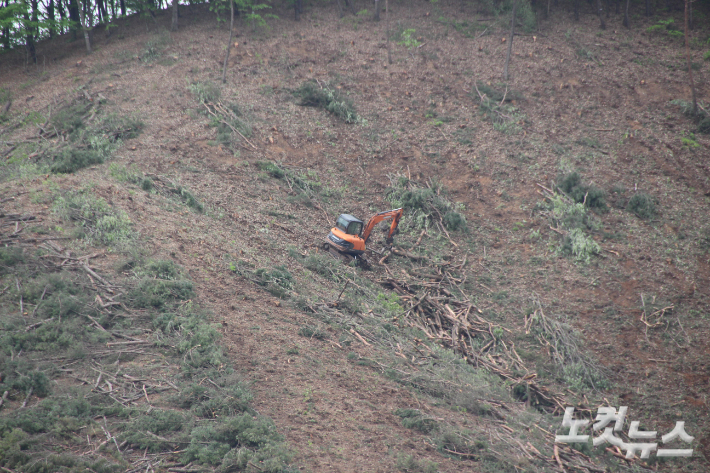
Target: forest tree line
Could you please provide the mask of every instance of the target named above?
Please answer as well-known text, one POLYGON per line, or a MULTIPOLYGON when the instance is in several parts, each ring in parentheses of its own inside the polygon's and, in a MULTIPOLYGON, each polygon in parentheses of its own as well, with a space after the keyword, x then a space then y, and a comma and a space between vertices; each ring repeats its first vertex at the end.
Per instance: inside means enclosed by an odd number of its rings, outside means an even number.
MULTIPOLYGON (((111 35, 112 21, 132 15, 141 15, 154 18, 157 11, 172 9, 172 30, 178 30, 181 5, 208 3, 210 10, 223 19, 229 16, 233 7, 234 16, 240 16, 253 22, 263 23, 270 17, 275 17, 273 11, 292 10, 294 19, 298 21, 305 8, 312 10, 337 7, 341 16, 348 14, 370 15, 377 21, 386 7, 385 3, 391 3, 399 8, 406 5, 429 3, 434 5, 441 0, 210 0, 128 0, 0 0, 0 51, 8 51, 19 48, 25 48, 29 62, 36 62, 36 46, 39 41, 68 33, 74 41, 83 35, 89 52, 91 32, 97 27, 104 26, 107 34, 111 35)), ((619 20, 610 17, 623 15, 622 25, 630 27, 630 15, 647 16, 671 16, 675 12, 687 11, 689 29, 697 22, 708 22, 705 13, 710 5, 710 0, 612 0, 454 0, 468 11, 497 16, 514 14, 515 10, 531 12, 534 21, 538 18, 545 18, 556 11, 568 11, 578 22, 582 13, 598 16, 600 28, 606 28, 607 23, 619 20)), ((683 23, 675 25, 676 31, 682 31, 683 23)), ((673 31, 673 26, 669 24, 669 30, 673 31)))

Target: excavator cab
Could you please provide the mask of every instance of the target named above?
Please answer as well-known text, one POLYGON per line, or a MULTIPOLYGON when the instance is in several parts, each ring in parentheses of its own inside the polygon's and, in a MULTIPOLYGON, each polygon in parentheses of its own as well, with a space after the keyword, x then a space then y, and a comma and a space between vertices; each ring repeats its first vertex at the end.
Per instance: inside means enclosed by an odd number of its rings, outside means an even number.
POLYGON ((379 223, 383 221, 392 221, 387 238, 388 241, 391 241, 404 210, 400 208, 378 213, 369 219, 366 225, 362 221, 351 215, 347 214, 341 214, 336 221, 335 225, 325 240, 323 247, 327 252, 332 250, 346 257, 361 257, 366 249, 366 244, 374 227, 379 223))
POLYGON ((335 226, 340 230, 348 235, 355 235, 360 236, 363 228, 364 223, 360 220, 348 214, 341 214, 337 220, 335 226))

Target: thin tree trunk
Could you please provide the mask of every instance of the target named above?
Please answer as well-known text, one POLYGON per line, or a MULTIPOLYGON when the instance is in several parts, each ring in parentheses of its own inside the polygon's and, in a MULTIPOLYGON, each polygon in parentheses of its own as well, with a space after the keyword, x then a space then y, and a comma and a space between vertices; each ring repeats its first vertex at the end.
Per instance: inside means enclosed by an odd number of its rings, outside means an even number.
POLYGON ((511 55, 514 36, 515 23, 518 0, 514 0, 512 13, 511 26, 509 41, 505 63, 504 70, 504 80, 508 81, 509 75, 509 64, 511 55))
POLYGON ((30 21, 30 17, 26 9, 23 14, 25 21, 26 26, 25 27, 26 31, 25 40, 25 47, 27 56, 30 60, 36 64, 36 51, 34 37, 32 28, 29 25, 30 21))
POLYGON ((626 4, 624 13, 623 26, 627 27, 628 29, 630 26, 630 22, 628 14, 629 8, 630 0, 626 0, 626 4))
POLYGON ((346 6, 349 7, 353 15, 357 14, 356 13, 354 5, 354 0, 344 0, 346 6))
POLYGON ((574 17, 575 21, 579 21, 579 1, 581 0, 573 0, 574 12, 574 17))
POLYGON ((605 22, 602 15, 602 7, 601 0, 597 0, 597 11, 600 22, 600 28, 605 31, 606 27, 605 22))
POLYGON ((692 110, 694 115, 698 114, 697 113, 697 100, 692 71, 692 66, 689 45, 689 17, 689 8, 690 0, 685 0, 685 43, 686 57, 688 69, 690 88, 691 86, 693 108, 692 110))
POLYGON ((61 0, 56 0, 56 8, 58 11, 61 22, 60 27, 59 25, 58 33, 60 36, 64 32, 63 28, 61 24, 63 24, 66 17, 64 8, 63 4, 61 0))
POLYGON ((54 0, 48 0, 47 7, 47 15, 49 20, 48 31, 49 38, 53 38, 55 31, 55 13, 54 0))
POLYGON ((86 18, 85 13, 83 8, 79 8, 79 12, 81 23, 81 25, 83 32, 87 51, 88 55, 92 53, 91 47, 91 43, 88 28, 86 25, 86 18))
POLYGON ((381 1, 379 0, 375 0, 375 5, 374 20, 376 21, 380 21, 380 17, 381 1))
POLYGON ((172 9, 172 20, 171 31, 177 31, 178 29, 178 8, 179 0, 173 0, 172 9))
POLYGON ((228 62, 229 57, 232 44, 234 23, 234 0, 229 0, 230 2, 231 21, 230 24, 230 34, 225 57, 224 62, 222 79, 222 83, 226 83, 226 74, 228 62))
MULTIPOLYGON (((2 40, 3 48, 4 50, 8 50, 11 48, 10 41, 9 31, 9 27, 4 27, 2 30, 2 40)), ((9 4, 9 0, 5 0, 5 2, 4 6, 7 7, 9 4)))
POLYGON ((689 0, 688 5, 689 11, 689 15, 688 26, 689 30, 693 30, 693 12, 692 5, 694 0, 689 0))
POLYGON ((392 64, 391 52, 390 41, 389 15, 389 13, 388 0, 385 0, 386 18, 386 34, 387 38, 386 40, 387 50, 388 64, 392 64))
POLYGON ((77 29, 76 25, 80 25, 81 21, 81 17, 79 13, 79 7, 78 0, 68 0, 69 18, 73 23, 71 26, 72 40, 77 40, 77 29))
POLYGON ((339 11, 339 16, 341 19, 344 15, 344 11, 340 0, 335 0, 336 3, 339 11))
POLYGON ((120 0, 121 14, 121 16, 125 17, 127 13, 126 11, 126 7, 125 0, 120 0))
POLYGON ((300 21, 300 15, 302 12, 303 7, 303 3, 302 0, 295 0, 294 3, 294 9, 295 21, 300 21))
POLYGON ((650 0, 645 0, 645 15, 648 16, 646 17, 651 16, 651 7, 650 0))
POLYGON ((104 22, 108 23, 110 20, 106 5, 105 0, 97 0, 97 4, 99 8, 102 18, 102 22, 104 22))

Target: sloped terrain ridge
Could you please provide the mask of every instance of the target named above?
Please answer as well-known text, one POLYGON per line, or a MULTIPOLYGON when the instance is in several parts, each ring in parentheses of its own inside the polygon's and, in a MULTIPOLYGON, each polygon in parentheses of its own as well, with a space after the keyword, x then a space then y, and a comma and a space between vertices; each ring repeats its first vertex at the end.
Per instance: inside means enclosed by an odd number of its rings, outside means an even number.
MULTIPOLYGON (((514 35, 510 35, 513 2, 235 2, 234 32, 230 36, 229 3, 180 5, 177 30, 172 31, 172 11, 131 5, 101 14, 102 23, 92 29, 88 54, 82 30, 56 29, 51 39, 37 31, 34 47, 37 63, 14 32, 0 57, 0 470, 13 472, 708 472, 710 449, 710 136, 706 130, 709 62, 708 3, 694 2, 688 54, 699 111, 692 111, 683 4, 629 4, 629 27, 622 26, 624 4, 598 15, 596 2, 517 3, 514 35), (658 448, 693 448, 691 457, 626 457, 626 448, 588 443, 561 444, 554 437, 569 433, 562 420, 568 406, 576 418, 594 421, 599 407, 629 407, 621 430, 615 432, 626 443, 634 420, 640 431, 657 431, 658 448), (366 220, 377 212, 404 207, 404 214, 393 244, 387 244, 385 225, 374 229, 366 255, 369 265, 345 264, 322 250, 322 242, 342 212, 366 220), (660 442, 680 420, 693 441, 660 442)), ((99 23, 98 4, 84 22, 99 23)))

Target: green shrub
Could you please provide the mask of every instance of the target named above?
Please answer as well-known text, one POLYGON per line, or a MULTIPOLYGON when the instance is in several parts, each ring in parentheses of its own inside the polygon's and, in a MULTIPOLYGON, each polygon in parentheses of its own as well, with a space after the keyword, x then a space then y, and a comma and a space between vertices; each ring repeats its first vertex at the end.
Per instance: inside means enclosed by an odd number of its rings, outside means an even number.
POLYGON ((56 154, 50 168, 51 172, 56 173, 72 173, 76 171, 95 164, 102 164, 104 160, 100 153, 89 149, 87 150, 72 148, 62 150, 57 156, 56 154))
POLYGON ((142 130, 144 125, 141 121, 133 118, 112 114, 98 118, 92 121, 86 120, 89 116, 100 116, 101 112, 92 109, 93 104, 89 102, 80 102, 56 112, 52 119, 52 126, 60 134, 66 135, 68 139, 54 153, 41 157, 50 161, 50 171, 54 173, 72 173, 80 169, 93 165, 103 163, 120 145, 122 140, 136 137, 142 130))
POLYGON ((710 134, 710 117, 708 117, 700 120, 698 124, 698 132, 701 133, 706 134, 710 134))
POLYGON ((319 340, 323 340, 327 339, 327 333, 323 331, 319 328, 315 326, 310 325, 306 325, 299 328, 298 334, 304 337, 309 338, 314 338, 319 340))
POLYGON ((456 452, 460 454, 475 455, 487 450, 487 446, 484 441, 474 439, 474 433, 467 430, 458 429, 448 425, 446 428, 442 428, 439 433, 433 439, 439 450, 442 454, 446 455, 452 452, 456 452))
POLYGON ((129 293, 129 297, 133 306, 137 308, 161 308, 165 306, 170 302, 188 300, 194 295, 192 282, 187 280, 171 280, 155 279, 146 277, 140 280, 134 288, 129 293))
POLYGON ((334 115, 347 123, 356 123, 362 120, 357 114, 352 100, 342 94, 337 88, 333 88, 326 83, 323 87, 314 81, 306 81, 297 89, 293 93, 299 100, 298 104, 302 106, 306 106, 324 109, 334 114, 334 115))
POLYGON ((456 231, 465 229, 467 224, 465 217, 461 214, 455 211, 450 211, 445 214, 443 218, 443 222, 446 228, 452 231, 456 231))
POLYGON ((11 267, 23 261, 23 251, 21 247, 15 247, 12 246, 8 247, 0 247, 0 274, 2 274, 8 270, 11 267))
POLYGON ((286 176, 284 170, 279 167, 274 163, 270 162, 260 161, 256 163, 259 169, 266 172, 273 177, 278 179, 282 179, 286 176))
POLYGON ((423 473, 438 473, 438 464, 427 460, 417 461, 414 456, 405 454, 397 457, 396 467, 400 470, 407 473, 414 473, 418 472, 423 473))
POLYGON ((557 184, 560 189, 577 203, 583 203, 588 207, 602 211, 607 211, 606 198, 606 193, 601 189, 593 185, 586 185, 582 183, 581 177, 577 172, 573 172, 559 177, 557 184))
POLYGON ((249 404, 253 397, 246 386, 239 380, 230 375, 222 378, 217 378, 215 384, 219 385, 219 389, 212 386, 207 387, 194 383, 180 391, 171 401, 180 407, 189 409, 198 417, 211 419, 237 415, 249 410, 249 404))
POLYGON ((402 425, 407 428, 419 431, 423 433, 429 433, 438 429, 438 423, 433 419, 424 417, 420 411, 415 409, 397 409, 394 413, 402 419, 402 425))
POLYGON ((149 192, 153 189, 153 181, 152 179, 148 177, 144 177, 140 182, 140 186, 144 191, 149 192))
POLYGON ((217 102, 220 98, 221 94, 221 90, 219 86, 210 81, 205 82, 195 82, 189 85, 188 84, 188 89, 195 97, 198 102, 202 104, 217 102))
POLYGON ((62 219, 75 221, 83 231, 81 237, 87 240, 87 244, 117 245, 126 243, 136 238, 136 234, 132 231, 130 219, 124 211, 112 209, 104 199, 91 194, 88 190, 66 192, 57 198, 53 209, 62 219))
POLYGON ((569 245, 571 253, 572 253, 577 261, 587 264, 591 262, 591 257, 599 254, 601 250, 600 246, 580 228, 573 228, 566 237, 566 240, 562 247, 564 250, 569 245))
POLYGON ((479 81, 476 86, 477 91, 474 97, 479 100, 479 113, 491 122, 496 130, 508 134, 517 134, 522 130, 520 123, 524 121, 526 117, 518 108, 511 104, 507 103, 521 97, 518 93, 509 90, 508 92, 497 90, 479 81))
POLYGON ((401 40, 396 43, 400 45, 404 45, 408 49, 412 49, 417 47, 423 44, 415 38, 414 33, 417 31, 414 29, 405 29, 401 34, 401 40))
POLYGON ((627 210, 633 213, 638 217, 645 220, 653 218, 657 213, 656 207, 657 199, 648 194, 643 192, 640 192, 632 196, 627 205, 627 210))
POLYGON ((395 206, 405 208, 405 217, 399 225, 404 229, 411 227, 416 228, 428 228, 435 225, 436 221, 440 219, 441 223, 449 230, 454 231, 465 230, 467 224, 464 216, 456 210, 462 205, 454 204, 446 198, 446 192, 436 181, 428 188, 419 187, 416 183, 400 175, 394 182, 392 187, 387 188, 385 198, 395 206))
POLYGON ((171 192, 179 197, 181 201, 194 210, 199 213, 202 213, 204 210, 204 205, 195 198, 191 192, 184 188, 180 185, 176 185, 175 187, 170 187, 171 192))
POLYGON ((181 460, 186 464, 190 462, 207 465, 222 465, 222 471, 239 471, 246 468, 247 464, 250 460, 258 463, 262 471, 277 472, 285 471, 292 455, 283 445, 283 438, 277 431, 272 421, 262 416, 253 417, 251 413, 244 413, 243 415, 224 418, 217 425, 207 425, 195 427, 190 434, 191 442, 182 455, 181 460))
POLYGON ((345 278, 341 273, 342 264, 341 264, 329 255, 314 253, 306 257, 303 261, 304 266, 311 271, 331 281, 339 282, 345 278))
POLYGON ((280 298, 287 298, 290 292, 293 288, 293 277, 286 267, 283 265, 279 265, 270 270, 263 268, 258 269, 252 273, 253 280, 259 285, 266 288, 272 294, 280 298))
MULTIPOLYGON (((506 102, 511 102, 515 100, 522 100, 523 96, 520 92, 510 89, 501 89, 493 87, 482 81, 477 81, 477 88, 480 93, 488 98, 493 102, 497 103, 506 102)), ((505 84, 502 84, 503 88, 505 84)))
POLYGON ((658 20, 657 24, 651 26, 646 29, 647 32, 653 34, 666 34, 672 37, 679 37, 683 35, 683 32, 676 28, 674 18, 669 18, 665 20, 661 19, 658 20))

